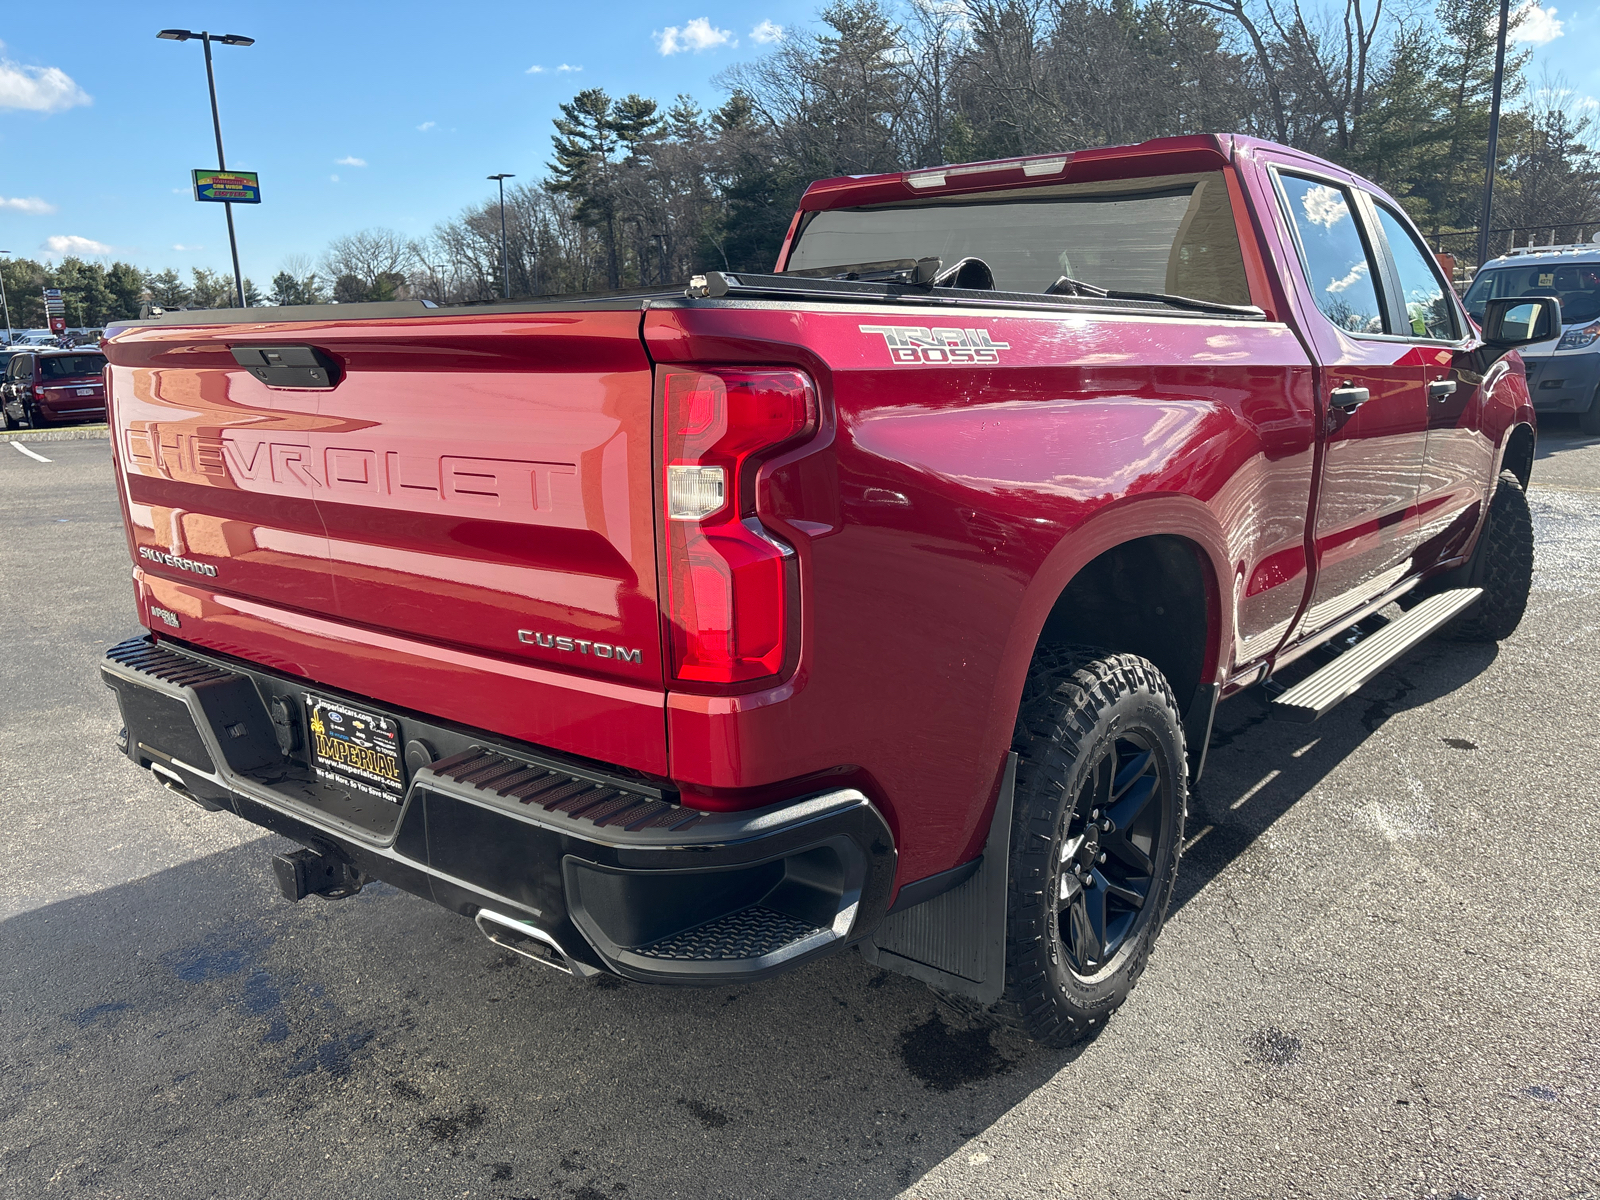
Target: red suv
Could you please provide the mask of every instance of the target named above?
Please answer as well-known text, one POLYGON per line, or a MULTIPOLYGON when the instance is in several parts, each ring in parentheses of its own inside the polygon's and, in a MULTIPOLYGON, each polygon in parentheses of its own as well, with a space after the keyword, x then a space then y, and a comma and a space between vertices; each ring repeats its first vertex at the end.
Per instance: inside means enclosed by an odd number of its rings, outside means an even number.
POLYGON ((69 350, 25 350, 12 356, 0 381, 0 425, 7 429, 89 419, 104 420, 106 407, 103 371, 106 365, 105 355, 97 351, 69 350))

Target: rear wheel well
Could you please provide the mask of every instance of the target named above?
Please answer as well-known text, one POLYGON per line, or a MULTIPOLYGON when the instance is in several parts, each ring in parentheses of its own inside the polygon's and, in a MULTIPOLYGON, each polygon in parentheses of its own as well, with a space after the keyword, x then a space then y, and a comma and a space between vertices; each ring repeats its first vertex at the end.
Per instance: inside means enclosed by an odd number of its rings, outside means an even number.
POLYGON ((1204 676, 1208 644, 1210 589, 1202 552, 1195 543, 1177 536, 1157 535, 1124 543, 1104 552, 1083 567, 1062 592, 1045 622, 1041 642, 1068 642, 1139 655, 1151 661, 1166 678, 1181 707, 1187 710, 1204 676))
POLYGON ((1513 428, 1508 438, 1501 468, 1512 472, 1525 490, 1529 485, 1535 452, 1535 436, 1531 428, 1524 423, 1513 428))

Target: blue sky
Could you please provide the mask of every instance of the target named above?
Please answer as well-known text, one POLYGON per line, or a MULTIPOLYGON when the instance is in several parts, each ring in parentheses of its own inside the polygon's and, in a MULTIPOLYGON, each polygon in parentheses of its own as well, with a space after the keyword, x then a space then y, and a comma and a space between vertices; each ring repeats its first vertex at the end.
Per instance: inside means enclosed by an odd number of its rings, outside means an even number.
MULTIPOLYGON (((262 288, 290 254, 316 258, 337 235, 380 225, 416 236, 491 193, 485 175, 510 170, 523 182, 543 175, 557 104, 585 86, 654 96, 665 104, 682 91, 710 107, 724 98, 710 80, 720 69, 768 53, 777 30, 802 28, 814 21, 818 0, 771 0, 717 4, 635 0, 607 3, 354 4, 264 3, 87 4, 74 7, 70 19, 46 5, 8 4, 0 38, 0 250, 35 258, 114 255, 149 269, 229 266, 222 208, 192 200, 188 171, 216 165, 200 46, 155 39, 163 26, 255 36, 252 48, 215 47, 228 165, 261 173, 263 204, 235 209, 243 269, 262 288)), ((1539 38, 1531 74, 1560 73, 1580 96, 1600 98, 1600 0, 1556 1, 1524 27, 1539 38)))

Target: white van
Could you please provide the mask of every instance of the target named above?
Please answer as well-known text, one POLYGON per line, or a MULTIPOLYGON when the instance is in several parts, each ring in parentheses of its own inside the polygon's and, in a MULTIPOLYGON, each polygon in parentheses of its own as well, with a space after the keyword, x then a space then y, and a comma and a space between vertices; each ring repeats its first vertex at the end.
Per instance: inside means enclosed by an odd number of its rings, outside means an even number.
POLYGON ((1480 322, 1487 299, 1511 296, 1556 296, 1562 301, 1562 331, 1558 337, 1520 349, 1525 364, 1529 391, 1537 413, 1577 413, 1584 433, 1600 435, 1600 234, 1596 234, 1596 243, 1518 248, 1483 265, 1463 299, 1470 314, 1480 322))

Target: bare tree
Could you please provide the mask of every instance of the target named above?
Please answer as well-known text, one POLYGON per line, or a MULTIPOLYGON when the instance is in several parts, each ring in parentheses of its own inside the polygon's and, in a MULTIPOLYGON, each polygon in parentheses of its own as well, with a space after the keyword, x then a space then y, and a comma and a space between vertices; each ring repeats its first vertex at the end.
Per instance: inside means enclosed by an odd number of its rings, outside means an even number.
POLYGON ((330 279, 353 277, 369 288, 385 276, 408 275, 414 264, 411 242, 395 230, 374 227, 333 240, 323 257, 323 268, 330 279))

